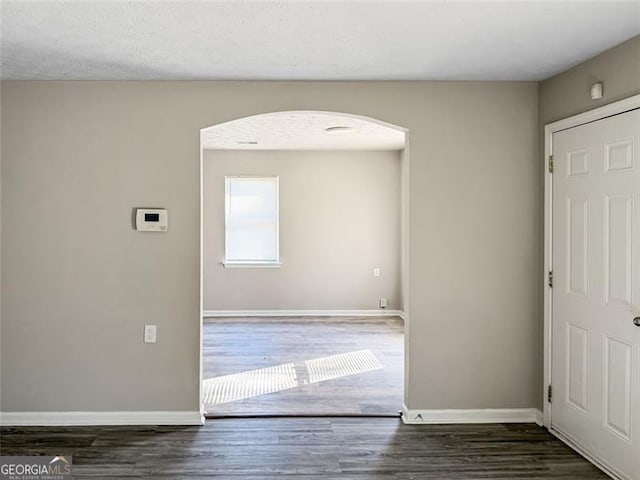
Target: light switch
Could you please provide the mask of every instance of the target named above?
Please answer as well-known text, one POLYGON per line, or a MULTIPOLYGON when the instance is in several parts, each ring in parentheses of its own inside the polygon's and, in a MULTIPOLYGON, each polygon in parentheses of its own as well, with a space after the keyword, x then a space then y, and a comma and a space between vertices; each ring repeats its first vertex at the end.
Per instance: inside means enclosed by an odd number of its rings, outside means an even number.
POLYGON ((381 269, 376 267, 375 269, 374 267, 373 273, 374 277, 380 277, 381 275, 381 269))

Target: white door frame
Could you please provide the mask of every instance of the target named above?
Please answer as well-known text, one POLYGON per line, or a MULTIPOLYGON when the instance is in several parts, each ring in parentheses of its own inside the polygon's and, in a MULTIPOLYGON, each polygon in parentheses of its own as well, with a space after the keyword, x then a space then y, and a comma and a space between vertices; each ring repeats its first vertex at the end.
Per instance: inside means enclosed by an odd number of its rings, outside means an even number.
POLYGON ((548 272, 553 271, 552 251, 553 191, 552 175, 549 171, 549 161, 553 151, 553 134, 563 130, 599 120, 618 114, 640 108, 640 94, 555 122, 545 125, 544 130, 545 145, 544 150, 545 180, 544 214, 545 218, 544 227, 544 274, 543 278, 544 304, 544 366, 543 411, 543 424, 553 433, 557 435, 551 428, 552 405, 548 401, 547 394, 548 388, 552 383, 552 301, 552 290, 549 286, 548 272))

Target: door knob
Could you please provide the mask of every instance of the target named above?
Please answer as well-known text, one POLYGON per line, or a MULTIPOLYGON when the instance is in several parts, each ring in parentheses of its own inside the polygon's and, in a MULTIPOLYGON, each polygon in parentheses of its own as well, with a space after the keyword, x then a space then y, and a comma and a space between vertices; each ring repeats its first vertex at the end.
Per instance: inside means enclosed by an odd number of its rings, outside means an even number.
POLYGON ((634 325, 640 327, 640 316, 636 317, 633 320, 634 325))

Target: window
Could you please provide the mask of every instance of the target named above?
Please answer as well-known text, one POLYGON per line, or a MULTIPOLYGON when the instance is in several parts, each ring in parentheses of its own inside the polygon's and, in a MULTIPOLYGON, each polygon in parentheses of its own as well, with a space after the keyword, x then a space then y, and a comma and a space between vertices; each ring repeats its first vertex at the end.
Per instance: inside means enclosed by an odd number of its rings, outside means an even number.
POLYGON ((278 206, 278 177, 225 177, 225 266, 279 266, 279 229, 278 206))

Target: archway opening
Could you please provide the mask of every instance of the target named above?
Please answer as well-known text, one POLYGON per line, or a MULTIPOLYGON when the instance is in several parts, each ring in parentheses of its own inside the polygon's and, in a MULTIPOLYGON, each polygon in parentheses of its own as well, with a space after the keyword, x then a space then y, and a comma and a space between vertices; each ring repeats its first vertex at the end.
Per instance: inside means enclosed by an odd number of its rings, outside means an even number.
POLYGON ((397 416, 406 394, 409 323, 408 308, 408 189, 409 154, 407 129, 359 115, 320 111, 287 111, 255 115, 204 128, 201 135, 201 403, 208 418, 230 416, 315 415, 397 416))

